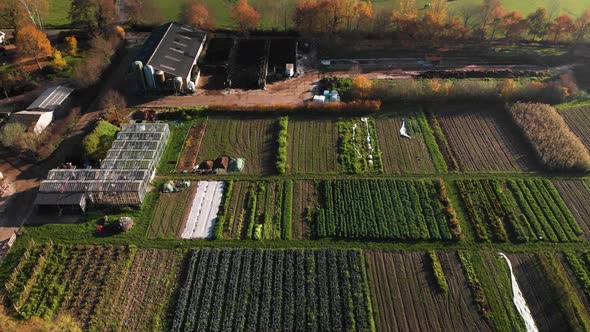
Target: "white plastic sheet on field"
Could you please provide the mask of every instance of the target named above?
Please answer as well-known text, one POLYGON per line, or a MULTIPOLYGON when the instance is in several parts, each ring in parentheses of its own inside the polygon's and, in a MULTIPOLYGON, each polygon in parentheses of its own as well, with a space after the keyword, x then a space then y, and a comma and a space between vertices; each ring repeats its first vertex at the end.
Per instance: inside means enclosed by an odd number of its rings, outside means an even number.
POLYGON ((402 121, 402 126, 400 130, 400 135, 404 137, 412 139, 411 138, 407 131, 406 124, 405 120, 402 121))
POLYGON ((195 238, 209 238, 213 235, 214 224, 217 217, 223 194, 224 188, 224 182, 220 181, 199 181, 197 185, 197 190, 192 202, 186 224, 181 237, 186 239, 195 238))
POLYGON ((505 259, 509 267, 510 272, 511 276, 512 287, 514 296, 513 301, 517 309, 524 321, 526 326, 527 332, 538 332, 538 329, 527 304, 524 298, 520 289, 513 271, 511 263, 507 256, 502 253, 498 254, 505 259))

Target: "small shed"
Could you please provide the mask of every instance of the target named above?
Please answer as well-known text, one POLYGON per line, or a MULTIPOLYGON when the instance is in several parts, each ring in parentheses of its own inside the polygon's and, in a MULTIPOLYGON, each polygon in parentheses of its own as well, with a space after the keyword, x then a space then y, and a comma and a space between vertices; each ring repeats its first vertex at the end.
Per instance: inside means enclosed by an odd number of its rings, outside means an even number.
POLYGON ((54 112, 56 117, 62 116, 67 109, 70 103, 70 97, 74 89, 59 85, 59 86, 52 87, 45 90, 26 110, 38 110, 54 112))
POLYGON ((84 212, 86 207, 86 197, 84 193, 73 193, 69 192, 59 193, 47 193, 41 192, 37 194, 34 204, 40 210, 50 212, 56 212, 61 214, 66 213, 75 213, 73 214, 84 212))
POLYGON ((53 112, 47 112, 41 111, 35 110, 37 111, 22 111, 14 113, 10 116, 7 123, 20 123, 28 129, 38 135, 45 130, 45 128, 51 124, 53 117, 53 112))

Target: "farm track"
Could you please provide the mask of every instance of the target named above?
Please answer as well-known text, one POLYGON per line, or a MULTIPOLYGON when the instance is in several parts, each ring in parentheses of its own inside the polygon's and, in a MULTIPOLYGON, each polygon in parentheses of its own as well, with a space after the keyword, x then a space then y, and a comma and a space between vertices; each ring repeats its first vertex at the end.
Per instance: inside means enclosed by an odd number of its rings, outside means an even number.
POLYGON ((455 252, 439 252, 438 255, 449 285, 449 291, 447 295, 440 294, 436 288, 433 274, 429 269, 425 252, 394 252, 390 253, 367 251, 368 268, 371 279, 371 288, 378 312, 376 316, 377 331, 450 331, 455 330, 478 331, 489 331, 490 328, 477 311, 465 277, 461 269, 461 265, 455 252))
POLYGON ((298 174, 311 173, 337 173, 343 169, 338 161, 338 137, 337 120, 332 118, 304 119, 293 116, 289 118, 288 137, 288 154, 289 172, 298 174))
POLYGON ((567 206, 574 216, 584 233, 584 237, 586 240, 590 240, 590 190, 582 180, 553 180, 553 183, 563 198, 567 206))
POLYGON ((570 108, 560 109, 559 112, 562 116, 568 125, 572 130, 580 139, 587 149, 590 149, 590 119, 589 115, 590 111, 590 107, 572 107, 570 108))
POLYGON ((480 109, 476 111, 468 110, 446 110, 436 114, 439 122, 462 171, 490 171, 499 172, 530 171, 536 169, 536 164, 531 151, 525 143, 524 138, 519 136, 518 131, 503 112, 496 112, 480 109))

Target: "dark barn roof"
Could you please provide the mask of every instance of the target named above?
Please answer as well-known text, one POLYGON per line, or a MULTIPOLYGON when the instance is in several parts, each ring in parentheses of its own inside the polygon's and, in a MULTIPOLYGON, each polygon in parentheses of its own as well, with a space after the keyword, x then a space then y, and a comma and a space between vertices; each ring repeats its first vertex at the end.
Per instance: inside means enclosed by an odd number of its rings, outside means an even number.
POLYGON ((64 86, 57 86, 46 89, 27 109, 29 110, 40 109, 52 111, 56 111, 63 103, 69 96, 69 95, 75 90, 64 86))
POLYGON ((149 65, 153 66, 155 70, 160 70, 170 75, 186 78, 190 75, 193 66, 204 42, 206 37, 206 33, 187 26, 178 24, 173 22, 169 22, 155 29, 150 35, 144 44, 137 58, 140 61, 145 65, 149 65))

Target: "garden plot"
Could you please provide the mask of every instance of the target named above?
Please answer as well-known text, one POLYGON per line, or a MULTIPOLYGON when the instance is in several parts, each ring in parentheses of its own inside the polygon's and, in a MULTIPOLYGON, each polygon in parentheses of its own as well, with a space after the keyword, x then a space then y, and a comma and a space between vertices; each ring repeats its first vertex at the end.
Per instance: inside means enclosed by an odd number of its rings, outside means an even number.
POLYGON ((212 236, 215 222, 223 196, 224 186, 224 181, 199 181, 197 185, 197 189, 191 206, 188 215, 185 228, 180 237, 186 239, 195 238, 209 238, 212 236))
POLYGON ((289 171, 295 173, 341 173, 342 167, 338 160, 337 150, 338 148, 338 134, 337 121, 335 118, 321 117, 305 118, 292 116, 294 117, 289 117, 288 136, 288 155, 289 171))
POLYGON ((562 116, 568 125, 572 130, 580 139, 586 148, 590 149, 590 106, 583 106, 579 107, 573 107, 561 109, 560 108, 559 112, 562 116))
POLYGON ((375 120, 382 155, 384 172, 397 174, 404 173, 433 173, 436 171, 445 171, 446 167, 445 163, 426 118, 423 113, 406 112, 400 115, 396 114, 391 114, 385 117, 380 117, 375 120), (400 129, 404 121, 411 138, 402 137, 400 134, 400 129))
POLYGON ((428 267, 429 259, 425 252, 367 252, 367 258, 371 289, 377 310, 375 322, 377 331, 492 331, 490 327, 479 313, 470 290, 460 262, 455 252, 437 252, 438 256, 448 283, 448 292, 444 294, 440 293, 436 285, 434 274, 428 267))
POLYGON ((590 240, 590 189, 587 182, 579 180, 553 180, 553 184, 557 189, 568 207, 571 211, 584 233, 587 240, 590 240))
POLYGON ((536 163, 532 153, 526 144, 525 139, 518 134, 518 130, 503 110, 496 108, 480 106, 476 109, 456 106, 452 109, 443 111, 437 114, 440 125, 449 143, 451 149, 462 171, 529 171, 535 169, 536 163))

